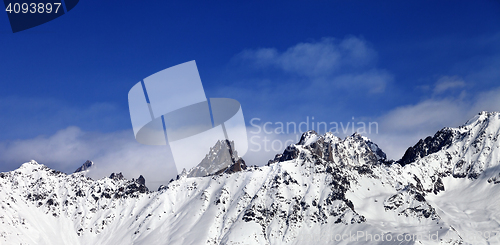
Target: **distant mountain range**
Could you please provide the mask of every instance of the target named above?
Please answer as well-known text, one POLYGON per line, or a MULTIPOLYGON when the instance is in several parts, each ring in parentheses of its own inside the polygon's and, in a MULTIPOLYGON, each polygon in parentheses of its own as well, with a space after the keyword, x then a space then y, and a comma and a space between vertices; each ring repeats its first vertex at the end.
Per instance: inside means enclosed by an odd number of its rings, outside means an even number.
POLYGON ((147 190, 143 176, 128 181, 119 173, 97 181, 84 176, 93 163, 89 161, 73 174, 67 175, 32 161, 11 172, 0 173, 0 244, 233 244, 500 244, 500 112, 482 112, 458 128, 445 128, 409 148, 399 161, 388 160, 385 154, 374 142, 358 134, 342 139, 331 134, 319 135, 313 131, 305 132, 298 143, 291 145, 262 167, 246 166, 230 141, 219 141, 198 166, 179 175, 177 179, 155 191, 147 190))

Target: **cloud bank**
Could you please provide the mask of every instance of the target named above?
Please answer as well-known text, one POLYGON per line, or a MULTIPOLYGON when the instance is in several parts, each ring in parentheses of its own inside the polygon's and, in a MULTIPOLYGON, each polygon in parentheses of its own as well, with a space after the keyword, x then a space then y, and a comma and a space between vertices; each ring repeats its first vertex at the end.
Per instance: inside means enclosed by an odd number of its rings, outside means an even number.
POLYGON ((114 172, 122 172, 126 178, 137 178, 141 174, 145 177, 149 187, 154 188, 161 184, 167 183, 171 178, 175 178, 177 172, 168 148, 164 146, 153 146, 141 145, 135 141, 132 130, 128 130, 109 133, 86 132, 75 126, 71 126, 48 136, 40 136, 32 139, 5 141, 0 142, 0 171, 9 171, 17 168, 23 163, 32 159, 47 166, 70 174, 87 160, 92 160, 95 164, 95 168, 90 171, 89 176, 98 179, 109 175, 114 172))
POLYGON ((240 62, 244 65, 258 69, 272 69, 280 71, 290 76, 307 79, 307 82, 313 84, 312 89, 319 89, 323 85, 327 84, 333 87, 347 90, 355 88, 367 88, 370 93, 380 93, 384 92, 386 84, 392 80, 392 75, 385 71, 376 68, 375 65, 377 57, 377 53, 363 39, 355 37, 349 37, 341 40, 329 37, 316 41, 299 43, 282 52, 279 51, 275 48, 264 48, 249 50, 245 50, 235 57, 236 62, 240 62))

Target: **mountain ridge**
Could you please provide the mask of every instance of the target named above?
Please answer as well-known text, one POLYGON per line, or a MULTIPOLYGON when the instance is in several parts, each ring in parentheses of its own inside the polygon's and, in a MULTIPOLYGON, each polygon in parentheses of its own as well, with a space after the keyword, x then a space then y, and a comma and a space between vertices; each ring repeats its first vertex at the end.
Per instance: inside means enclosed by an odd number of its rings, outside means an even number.
MULTIPOLYGON (((389 162, 381 149, 369 139, 356 133, 342 140, 331 133, 320 135, 312 131, 305 132, 297 144, 292 144, 262 167, 249 167, 236 172, 189 178, 184 174, 158 191, 140 191, 138 181, 116 178, 90 179, 79 173, 67 175, 34 162, 25 163, 17 170, 0 174, 0 241, 12 243, 41 244, 114 244, 118 243, 133 244, 306 244, 317 238, 316 244, 366 244, 367 234, 399 235, 404 234, 421 235, 418 240, 398 241, 397 244, 500 244, 498 235, 474 238, 468 233, 487 230, 498 231, 500 217, 499 198, 494 194, 500 192, 500 160, 500 113, 482 112, 458 128, 445 128, 447 137, 435 136, 417 143, 407 159, 414 159, 411 163, 389 162), (352 241, 337 241, 335 235, 363 232, 363 238, 352 241), (333 235, 329 238, 322 234, 326 229, 333 235), (48 234, 54 234, 59 240, 51 239, 48 234), (436 240, 430 240, 431 234, 436 234, 436 240)), ((377 244, 391 244, 386 241, 377 244)))

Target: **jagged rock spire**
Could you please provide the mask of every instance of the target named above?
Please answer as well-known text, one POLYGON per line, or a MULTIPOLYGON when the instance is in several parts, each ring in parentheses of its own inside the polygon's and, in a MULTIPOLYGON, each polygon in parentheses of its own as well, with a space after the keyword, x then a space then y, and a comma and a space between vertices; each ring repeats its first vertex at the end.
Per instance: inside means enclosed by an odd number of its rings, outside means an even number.
POLYGON ((74 171, 74 173, 82 172, 90 169, 94 164, 92 161, 88 160, 84 163, 84 164, 74 171))

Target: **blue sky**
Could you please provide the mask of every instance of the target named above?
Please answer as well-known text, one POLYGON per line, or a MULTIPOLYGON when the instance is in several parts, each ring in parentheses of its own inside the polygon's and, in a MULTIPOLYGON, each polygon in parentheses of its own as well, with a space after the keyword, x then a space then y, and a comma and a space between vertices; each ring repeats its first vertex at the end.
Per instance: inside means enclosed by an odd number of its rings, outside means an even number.
MULTIPOLYGON (((394 158, 399 158, 406 147, 445 126, 458 126, 481 110, 500 110, 500 68, 500 3, 496 1, 219 1, 146 2, 142 1, 123 1, 118 4, 108 1, 81 1, 74 9, 61 17, 37 27, 13 34, 10 29, 6 12, 0 16, 0 71, 2 75, 0 94, 0 171, 11 170, 32 158, 50 166, 69 172, 88 158, 104 162, 161 161, 154 157, 138 157, 142 154, 152 155, 152 149, 134 144, 128 111, 127 94, 130 88, 140 80, 158 71, 191 60, 196 60, 207 97, 228 97, 240 100, 249 130, 251 118, 261 118, 261 122, 300 122, 314 116, 317 122, 379 121, 380 132, 369 136, 394 158)), ((248 157, 253 164, 262 165, 276 151, 248 157)), ((120 170, 119 165, 102 171, 120 170)))

